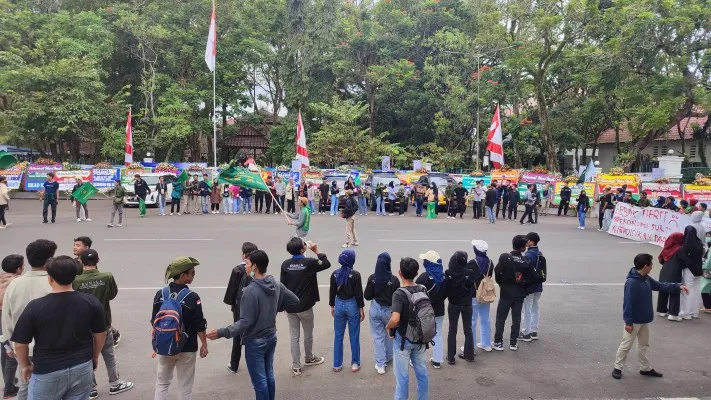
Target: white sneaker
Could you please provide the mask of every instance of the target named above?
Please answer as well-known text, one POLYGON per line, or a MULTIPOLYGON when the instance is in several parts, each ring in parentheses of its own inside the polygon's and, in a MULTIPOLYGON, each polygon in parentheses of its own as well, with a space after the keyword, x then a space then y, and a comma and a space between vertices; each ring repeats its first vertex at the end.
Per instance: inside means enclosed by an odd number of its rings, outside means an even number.
POLYGON ((108 226, 106 227, 114 227, 114 224, 110 223, 106 225, 108 226))
POLYGON ((173 216, 173 213, 171 211, 170 216, 173 216))
POLYGON ((379 375, 384 375, 386 372, 385 366, 378 366, 376 363, 375 368, 376 370, 379 375))
POLYGON ((678 322, 682 321, 682 318, 678 316, 668 315, 667 319, 670 321, 673 321, 678 322))
POLYGON ((686 320, 691 320, 692 318, 692 316, 690 315, 687 315, 683 316, 683 319, 686 320))
MULTIPOLYGON (((492 350, 492 348, 490 347, 486 347, 479 343, 477 343, 477 348, 481 349, 487 352, 491 352, 492 350)), ((462 353, 463 351, 463 346, 462 348, 462 353)))
POLYGON ((81 218, 77 218, 77 222, 82 222, 82 219, 81 218))
POLYGON ((182 215, 179 211, 177 214, 178 216, 182 215))
POLYGON ((658 316, 663 318, 666 317, 667 317, 667 313, 658 313, 658 316))
POLYGON ((579 229, 584 230, 585 230, 585 227, 582 227, 579 229))
POLYGON ((88 222, 92 222, 92 219, 88 218, 86 218, 85 221, 88 222))
POLYGON ((122 224, 119 223, 117 226, 118 227, 122 227, 122 224))

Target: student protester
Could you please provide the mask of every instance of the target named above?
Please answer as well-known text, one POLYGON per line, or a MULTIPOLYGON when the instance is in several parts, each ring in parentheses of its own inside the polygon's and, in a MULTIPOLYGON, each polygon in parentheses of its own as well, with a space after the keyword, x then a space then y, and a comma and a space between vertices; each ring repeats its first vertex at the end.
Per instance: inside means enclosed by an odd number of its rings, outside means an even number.
MULTIPOLYGON (((274 185, 276 199, 279 207, 275 203, 274 212, 276 213, 278 207, 283 211, 285 206, 286 184, 283 182, 283 178, 280 176, 276 176, 276 181, 274 185)), ((311 212, 315 212, 314 208, 311 212)))
MULTIPOLYGON (((703 275, 700 282, 700 291, 702 299, 703 308, 702 311, 706 313, 711 313, 711 257, 707 257, 704 266, 703 271, 703 275)), ((711 238, 707 232, 706 242, 707 246, 711 246, 711 238)))
POLYGON ((11 224, 6 222, 6 214, 5 214, 8 209, 10 199, 9 194, 9 190, 7 186, 7 178, 0 175, 0 229, 4 229, 11 224))
POLYGON ((342 246, 343 248, 347 248, 351 246, 358 246, 358 242, 355 227, 355 214, 358 209, 357 201, 352 190, 348 189, 346 192, 346 199, 342 215, 346 222, 346 242, 342 246))
POLYGON ((436 218, 438 206, 439 199, 436 190, 436 184, 432 183, 431 187, 427 188, 425 196, 427 200, 427 218, 431 219, 436 218))
POLYGON ((416 217, 422 217, 423 210, 423 206, 425 202, 426 198, 426 190, 425 186, 420 184, 416 184, 415 195, 416 217))
POLYGON ((370 196, 370 191, 367 185, 363 182, 361 182, 360 186, 357 188, 358 206, 359 215, 367 216, 368 207, 367 204, 367 200, 370 196))
POLYGON ((338 195, 340 191, 335 180, 331 182, 330 191, 330 197, 331 201, 330 208, 330 215, 333 216, 337 213, 338 209, 338 195))
POLYGON ((242 206, 242 214, 251 214, 252 202, 252 189, 245 187, 240 187, 240 195, 242 206))
POLYGON ((508 189, 509 193, 508 198, 509 202, 508 203, 508 217, 509 221, 513 221, 517 220, 517 216, 518 206, 521 199, 520 194, 516 186, 517 185, 512 184, 508 189))
POLYGON ((450 365, 455 364, 455 355, 457 351, 456 341, 459 316, 461 315, 463 329, 465 338, 463 351, 459 353, 458 357, 468 362, 473 362, 475 357, 474 340, 472 329, 472 293, 475 293, 476 282, 481 274, 477 265, 468 265, 468 254, 463 251, 456 251, 450 259, 448 269, 445 274, 447 290, 449 326, 447 352, 447 360, 450 365))
POLYGON ((324 363, 324 357, 314 355, 312 350, 313 346, 314 315, 313 308, 320 299, 318 286, 317 273, 329 269, 331 264, 326 255, 320 252, 316 243, 306 242, 295 236, 286 245, 287 252, 293 256, 284 261, 281 266, 280 281, 299 298, 299 304, 288 312, 287 316, 289 324, 292 362, 292 372, 294 376, 299 376, 302 372, 300 341, 301 326, 303 325, 304 337, 305 366, 312 366, 324 363), (306 258, 304 254, 309 248, 318 258, 306 258))
POLYGON ((155 185, 155 190, 157 194, 157 201, 159 208, 159 216, 165 216, 165 209, 167 192, 168 190, 167 185, 163 176, 159 176, 159 182, 155 185))
MULTIPOLYGON (((684 235, 678 232, 674 232, 665 239, 663 248, 658 257, 658 260, 662 266, 659 276, 660 283, 682 283, 682 260, 686 260, 686 256, 682 249, 684 245, 684 235)), ((680 293, 675 293, 659 292, 657 302, 656 310, 661 318, 666 317, 668 320, 677 322, 683 319, 679 316, 680 308, 680 293)))
POLYGON ((171 200, 171 206, 170 213, 171 217, 176 212, 177 207, 177 215, 181 215, 181 203, 183 195, 184 186, 183 182, 179 181, 175 181, 172 183, 171 200))
POLYGON ((616 199, 615 195, 612 192, 609 186, 604 189, 604 193, 602 201, 600 206, 603 211, 602 227, 598 230, 603 231, 607 231, 610 227, 612 219, 612 215, 615 207, 616 199))
MULTIPOLYGON (((223 302, 231 307, 231 311, 233 315, 233 322, 236 323, 240 318, 240 311, 241 299, 245 288, 252 280, 252 278, 246 269, 246 261, 247 255, 259 249, 256 245, 250 242, 244 242, 241 247, 242 255, 242 262, 232 269, 223 301, 223 302)), ((237 374, 242 351, 242 345, 240 336, 234 336, 233 341, 230 362, 227 367, 230 372, 237 374)))
MULTIPOLYGON (((478 303, 476 291, 472 295, 472 335, 477 347, 487 352, 492 352, 491 341, 490 307, 492 305, 488 303, 478 303), (477 341, 477 322, 479 322, 479 329, 478 333, 481 340, 477 341)), ((493 262, 489 258, 487 253, 489 246, 487 242, 475 239, 471 242, 474 252, 476 265, 479 269, 482 280, 485 276, 492 277, 494 268, 493 262)), ((477 289, 480 282, 477 282, 477 289)))
POLYGON ((637 206, 643 208, 652 207, 652 203, 651 202, 648 198, 646 191, 642 191, 640 194, 640 199, 637 204, 637 206))
POLYGON ((186 189, 187 189, 189 195, 187 198, 187 203, 185 209, 185 214, 200 214, 200 207, 199 203, 200 193, 200 183, 197 175, 193 175, 193 180, 187 183, 186 189))
MULTIPOLYGON (((693 318, 699 318, 699 311, 701 307, 700 284, 700 280, 703 273, 703 258, 706 249, 704 247, 705 243, 700 240, 697 234, 697 229, 694 224, 686 226, 684 233, 684 243, 680 257, 682 269, 682 281, 689 290, 681 295, 680 310, 679 317, 685 320, 690 320, 693 318)), ((697 223, 700 224, 700 217, 697 223)), ((698 228, 703 230, 703 227, 698 228)))
POLYGON ((320 214, 321 204, 322 200, 321 196, 321 192, 318 186, 313 185, 308 189, 312 197, 313 198, 309 199, 310 208, 312 208, 312 215, 320 214))
MULTIPOLYGON (((77 223, 82 221, 81 215, 81 211, 83 208, 84 216, 84 221, 91 222, 91 219, 89 218, 89 214, 86 203, 82 204, 71 196, 71 201, 73 201, 76 212, 77 223)), ((76 178, 75 182, 76 182, 72 189, 72 195, 84 184, 80 178, 76 178)))
POLYGON ((480 219, 482 215, 482 202, 485 198, 485 190, 482 181, 480 180, 473 189, 474 194, 473 207, 473 219, 480 219))
POLYGON ((229 189, 230 191, 230 195, 232 203, 232 210, 231 214, 239 214, 241 210, 241 196, 240 198, 241 189, 240 187, 236 185, 232 185, 229 189))
POLYGON ((625 194, 623 201, 625 203, 635 206, 637 205, 637 201, 632 197, 632 193, 631 191, 627 191, 625 194))
POLYGON ((397 191, 394 185, 394 181, 390 181, 387 188, 387 195, 389 206, 389 215, 393 217, 395 210, 395 204, 397 197, 397 191))
POLYGON ((308 207, 311 211, 311 215, 317 212, 316 205, 318 202, 316 195, 317 197, 318 190, 314 190, 313 186, 312 188, 307 186, 305 192, 308 203, 308 207))
POLYGON ((369 276, 364 293, 365 300, 371 301, 369 312, 369 318, 371 334, 374 340, 375 368, 378 374, 382 375, 386 373, 386 367, 393 357, 393 340, 389 332, 385 328, 391 317, 392 309, 392 300, 394 292, 400 287, 400 283, 397 277, 391 274, 391 258, 389 254, 385 252, 378 255, 375 268, 375 273, 369 276))
POLYGON ((118 212, 118 227, 122 227, 123 214, 124 198, 126 194, 126 191, 121 184, 120 180, 116 179, 114 182, 114 197, 112 201, 112 208, 110 220, 106 227, 114 227, 114 219, 117 212, 118 212))
POLYGON ((494 206, 498 206, 499 202, 498 196, 498 192, 495 186, 492 184, 487 191, 485 196, 485 200, 487 213, 489 219, 489 223, 493 224, 496 220, 494 210, 494 206))
POLYGON ((361 369, 360 348, 360 324, 365 319, 363 289, 359 272, 354 270, 356 255, 353 250, 344 250, 338 257, 340 268, 333 272, 330 279, 329 302, 331 309, 331 314, 334 319, 334 353, 333 368, 334 372, 341 372, 343 365, 343 344, 346 326, 348 326, 351 354, 351 372, 357 372, 361 369))
POLYGON ((286 190, 285 196, 287 204, 287 210, 286 208, 287 213, 293 213, 296 211, 295 202, 297 199, 296 190, 294 184, 293 178, 290 178, 285 190, 286 190))
POLYGON ((308 234, 310 227, 310 220, 312 213, 311 209, 305 205, 309 201, 305 198, 299 198, 300 210, 298 214, 295 213, 286 215, 290 218, 288 224, 290 225, 294 225, 296 228, 295 236, 299 238, 305 238, 308 234))
POLYGON ((577 201, 576 209, 578 218, 579 225, 577 229, 585 230, 585 226, 587 213, 590 207, 589 200, 584 190, 582 190, 579 196, 576 201, 577 201))
POLYGON ((395 291, 392 302, 392 315, 385 328, 393 336, 394 372, 396 382, 394 400, 407 400, 409 385, 409 365, 413 367, 417 381, 417 400, 428 400, 428 375, 426 365, 426 345, 412 343, 405 338, 410 318, 410 303, 406 291, 413 294, 425 291, 424 287, 415 283, 419 267, 417 261, 411 258, 403 258, 400 262, 400 269, 398 273, 404 286, 395 291))
MULTIPOLYGON (((207 174, 203 174, 203 179, 199 183, 198 187, 199 191, 201 211, 203 215, 209 214, 211 188, 208 183, 208 179, 209 179, 207 174)), ((256 211, 256 205, 255 208, 256 211)))
POLYGON ((232 200, 230 196, 230 184, 222 184, 221 189, 222 213, 226 215, 228 214, 232 214, 231 210, 232 206, 232 200))
POLYGON ((626 359, 636 339, 638 348, 637 356, 640 366, 640 374, 649 377, 662 377, 663 375, 652 368, 647 357, 647 350, 649 346, 649 324, 653 321, 654 315, 652 299, 652 291, 668 293, 689 292, 684 285, 677 283, 660 283, 649 276, 653 266, 653 256, 648 254, 638 254, 634 259, 634 267, 629 270, 624 289, 623 312, 624 328, 622 341, 617 351, 612 377, 616 379, 621 379, 626 359))
MULTIPOLYGON (((2 321, 3 337, 11 342, 11 346, 16 355, 17 349, 12 336, 19 318, 32 300, 43 297, 52 292, 52 288, 49 283, 46 268, 48 262, 54 255, 57 249, 56 243, 45 239, 37 239, 26 246, 26 259, 32 270, 26 272, 21 276, 15 279, 8 285, 3 298, 2 321)), ((28 381, 23 374, 19 374, 19 389, 17 395, 18 400, 28 400, 28 381)), ((34 346, 31 342, 28 354, 32 355, 34 346)), ((64 316, 66 312, 58 313, 64 316)))
POLYGON ((572 191, 566 182, 561 190, 560 197, 560 202, 558 208, 557 216, 560 217, 562 212, 567 217, 570 204, 571 197, 572 195, 572 191))
POLYGON ((525 193, 525 198, 524 203, 525 207, 525 211, 520 220, 520 224, 523 225, 524 223, 524 219, 528 218, 527 222, 531 224, 535 222, 533 219, 533 209, 535 206, 536 200, 536 196, 533 192, 533 187, 535 187, 535 184, 529 184, 525 193))
POLYGON ((271 213, 272 203, 272 199, 275 193, 274 184, 274 182, 271 176, 268 176, 265 182, 265 184, 267 187, 267 191, 264 192, 265 201, 266 209, 265 214, 269 214, 271 213))
POLYGON ((101 303, 94 296, 74 291, 72 285, 77 273, 76 263, 70 256, 60 256, 49 260, 46 267, 51 292, 47 295, 29 302, 17 322, 10 340, 15 344, 15 351, 23 379, 29 382, 28 399, 84 399, 89 397, 91 389, 91 377, 106 338, 106 323, 101 303), (34 343, 34 349, 30 358, 30 343, 34 343))
MULTIPOLYGON (((109 395, 115 395, 133 389, 133 383, 120 379, 114 352, 114 338, 112 332, 112 319, 110 301, 114 299, 119 292, 113 276, 110 272, 98 271, 99 256, 97 251, 93 249, 86 249, 80 256, 83 267, 83 273, 75 278, 72 284, 74 290, 94 296, 100 301, 104 314, 107 329, 107 333, 104 345, 100 350, 108 374, 109 384, 109 395)), ((97 383, 93 372, 92 377, 92 387, 90 392, 89 399, 94 399, 98 397, 97 383)))
MULTIPOLYGON (((530 284, 526 286, 526 296, 523 303, 522 316, 521 316, 523 324, 519 339, 525 342, 529 342, 533 340, 538 340, 539 315, 539 308, 540 298, 542 294, 543 284, 539 282, 530 284)), ((531 232, 526 235, 527 243, 527 250, 523 255, 530 265, 535 266, 543 271, 544 277, 547 273, 547 266, 543 257, 543 253, 539 250, 538 245, 540 241, 540 236, 535 232, 531 232)))
POLYGON ((320 193, 321 199, 319 205, 319 214, 322 215, 326 213, 328 209, 328 202, 330 186, 326 178, 324 177, 321 184, 318 186, 320 193))
POLYGON ((266 274, 269 261, 267 254, 261 250, 256 250, 246 255, 245 260, 245 270, 246 274, 253 277, 251 283, 244 289, 240 306, 240 318, 232 325, 208 332, 207 337, 212 340, 219 338, 240 338, 245 346, 245 356, 247 367, 254 390, 257 399, 275 400, 274 355, 277 341, 276 330, 276 316, 278 312, 285 311, 289 312, 292 307, 298 307, 299 299, 282 283, 276 282, 273 276, 266 274))
POLYGON ((510 334, 509 349, 515 352, 518 348, 517 341, 520 330, 521 314, 526 293, 526 286, 517 282, 517 276, 526 273, 531 267, 523 255, 528 241, 527 236, 518 235, 513 238, 512 243, 513 250, 509 253, 500 254, 499 260, 494 270, 495 279, 500 288, 500 294, 497 309, 493 350, 504 351, 503 336, 506 319, 510 310, 512 322, 510 334))
POLYGON ((208 349, 206 337, 206 324, 199 295, 187 286, 193 282, 195 275, 195 267, 201 264, 195 258, 182 256, 173 259, 166 269, 165 277, 166 281, 172 279, 169 285, 163 289, 158 291, 154 297, 151 322, 153 324, 167 294, 173 298, 180 299, 183 327, 187 337, 183 346, 179 353, 175 356, 157 355, 158 363, 155 392, 155 400, 167 400, 169 387, 173 378, 173 371, 177 370, 178 399, 183 400, 191 399, 195 374, 195 370, 198 347, 198 336, 201 342, 199 354, 202 359, 208 355, 208 349))
POLYGON ((541 216, 547 216, 550 207, 552 202, 554 189, 550 181, 546 181, 541 194, 542 199, 541 216))
POLYGON ((496 210, 495 217, 499 219, 499 211, 502 205, 502 201, 504 192, 505 184, 506 181, 502 180, 503 181, 499 184, 498 182, 493 182, 495 190, 496 190, 496 210))
POLYGON ((433 307, 435 317, 436 333, 433 342, 433 357, 428 360, 434 369, 439 369, 444 360, 443 323, 445 312, 445 300, 447 296, 447 282, 442 260, 440 256, 436 251, 431 250, 419 255, 419 259, 422 260, 425 271, 416 278, 416 283, 425 287, 433 307))
POLYGON ((80 256, 86 251, 90 249, 93 243, 90 237, 84 236, 79 236, 73 240, 73 255, 76 257, 75 260, 81 262, 80 256))
MULTIPOLYGON (((499 193, 500 200, 502 213, 502 219, 506 220, 506 210, 508 209, 509 199, 509 193, 508 186, 502 183, 497 193, 499 193)), ((497 203, 497 213, 496 217, 499 218, 498 211, 500 210, 497 203)))
POLYGON ((48 208, 51 207, 51 222, 55 224, 58 197, 59 183, 55 180, 55 176, 53 172, 49 172, 47 175, 47 180, 43 184, 43 189, 41 193, 41 196, 43 200, 43 223, 48 223, 48 208))
MULTIPOLYGON (((145 180, 144 181, 138 173, 134 177, 134 191, 135 195, 139 198, 139 202, 145 202, 146 197, 151 191, 147 184, 145 180)), ((145 207, 139 207, 139 217, 145 217, 145 207)))
MULTIPOLYGON (((17 360, 12 352, 5 350, 10 347, 9 337, 2 336, 2 324, 0 323, 0 362, 0 374, 2 375, 4 384, 3 393, 4 398, 8 399, 16 396, 20 388, 16 384, 17 360)), ((2 261, 2 272, 0 272, 0 313, 2 312, 3 298, 7 288, 11 282, 22 275, 24 271, 24 256, 16 254, 12 254, 5 257, 2 261)))
POLYGON ((221 196, 221 191, 220 186, 217 179, 214 179, 212 185, 210 189, 210 212, 213 214, 219 214, 220 210, 221 196))

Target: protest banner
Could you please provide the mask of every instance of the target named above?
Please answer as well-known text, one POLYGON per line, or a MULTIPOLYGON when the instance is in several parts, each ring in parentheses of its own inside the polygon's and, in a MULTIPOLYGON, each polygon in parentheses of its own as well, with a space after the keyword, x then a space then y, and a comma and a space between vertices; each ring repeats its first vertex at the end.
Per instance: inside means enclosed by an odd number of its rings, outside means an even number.
POLYGON ((499 171, 501 170, 494 170, 490 172, 491 177, 491 181, 497 181, 501 184, 504 180, 507 185, 512 183, 517 184, 519 180, 519 171, 517 170, 499 171))
POLYGON ((43 184, 47 179, 47 172, 55 172, 62 169, 63 167, 62 163, 46 164, 40 164, 30 163, 27 168, 27 173, 25 179, 25 191, 39 191, 43 189, 43 184))
POLYGON ((688 201, 688 200, 695 199, 701 202, 711 202, 711 186, 684 184, 683 187, 683 198, 688 201))
POLYGON ((619 188, 626 184, 626 190, 631 191, 634 199, 639 199, 639 176, 632 174, 619 175, 601 174, 596 177, 596 182, 598 185, 598 192, 601 193, 604 191, 605 187, 609 186, 614 191, 619 188))
POLYGON ((672 196, 677 199, 681 198, 681 185, 677 183, 677 184, 649 183, 642 183, 642 191, 646 193, 650 199, 653 203, 657 198, 661 196, 665 197, 672 196))
MULTIPOLYGON (((581 191, 585 190, 586 194, 589 199, 590 206, 592 206, 595 198, 595 182, 585 182, 582 184, 570 184, 569 187, 572 193, 571 194, 570 207, 575 208, 577 205, 577 199, 579 196, 581 191)), ((553 205, 558 206, 560 203, 560 196, 562 188, 565 186, 565 182, 556 182, 554 190, 553 205)), ((539 191, 541 190, 539 187, 539 191)))
POLYGON ((544 184, 547 182, 554 183, 559 179, 556 175, 552 174, 543 174, 528 172, 522 172, 520 175, 519 183, 529 183, 544 184))
POLYGON ((487 186, 491 184, 491 180, 492 180, 491 176, 463 176, 461 181, 463 185, 463 187, 467 189, 467 190, 471 190, 476 184, 480 180, 487 186))
POLYGON ((114 185, 114 180, 119 179, 120 175, 120 168, 107 168, 105 169, 99 168, 92 169, 93 184, 97 189, 112 188, 114 185))
POLYGON ((611 225, 608 231, 609 234, 634 241, 650 243, 655 245, 662 246, 669 235, 675 232, 683 232, 684 229, 690 222, 689 216, 671 210, 648 207, 642 208, 623 203, 617 203, 614 213, 611 225))
POLYGON ((0 176, 6 177, 7 181, 7 185, 9 190, 19 190, 20 186, 22 180, 23 172, 20 167, 15 166, 15 167, 3 170, 0 170, 0 176))
POLYGON ((67 171, 63 170, 58 170, 60 171, 55 171, 55 179, 59 184, 59 190, 65 191, 72 190, 72 189, 76 183, 76 179, 78 178, 85 182, 92 183, 92 170, 71 170, 67 171))

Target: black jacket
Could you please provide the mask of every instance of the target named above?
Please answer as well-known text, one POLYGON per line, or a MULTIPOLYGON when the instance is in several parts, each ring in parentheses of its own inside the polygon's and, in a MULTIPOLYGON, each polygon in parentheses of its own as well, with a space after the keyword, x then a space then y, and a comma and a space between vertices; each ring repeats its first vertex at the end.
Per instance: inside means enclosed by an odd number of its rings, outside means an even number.
POLYGON ((444 305, 448 290, 448 282, 446 274, 443 282, 437 288, 434 280, 429 273, 425 271, 416 279, 416 283, 425 286, 433 308, 435 316, 445 316, 445 309, 444 305))
POLYGON ((223 301, 225 304, 230 305, 236 319, 239 319, 240 301, 244 288, 251 282, 252 278, 246 272, 245 263, 241 263, 232 269, 223 301))
POLYGON ((561 189, 561 193, 560 196, 562 201, 570 201, 572 193, 572 191, 569 187, 565 186, 561 189))
POLYGON ((160 183, 160 182, 156 184, 155 189, 156 192, 161 195, 165 195, 167 192, 167 184, 165 183, 160 183))
POLYGON ((517 190, 511 190, 513 191, 509 191, 509 204, 515 204, 517 205, 520 201, 521 200, 519 191, 517 190))
POLYGON ((532 268, 520 252, 512 251, 513 252, 501 254, 498 262, 494 269, 494 276, 496 281, 500 287, 500 298, 504 299, 523 298, 527 295, 525 286, 518 285, 515 280, 515 274, 527 268, 532 268))
POLYGON ((150 190, 145 180, 142 179, 139 181, 134 182, 134 192, 137 196, 142 198, 146 196, 146 195, 150 193, 150 190))
POLYGON ((300 299, 298 311, 291 311, 295 313, 306 311, 310 309, 320 300, 317 276, 318 272, 328 269, 331 265, 325 254, 321 253, 315 258, 298 257, 285 260, 282 264, 281 268, 280 281, 300 299))
POLYGON ((471 305, 473 296, 476 292, 476 287, 477 283, 480 279, 481 273, 474 259, 466 264, 463 271, 453 271, 451 268, 445 271, 447 286, 447 296, 449 304, 463 307, 471 305))
POLYGON ((383 307, 392 307, 392 298, 394 293, 400 286, 400 282, 396 276, 392 275, 390 280, 382 291, 378 293, 375 293, 375 275, 371 274, 368 279, 364 293, 364 298, 369 301, 373 300, 383 307))
POLYGON ((345 205, 343 211, 343 217, 345 218, 349 218, 355 215, 356 211, 358 211, 358 206, 357 199, 353 196, 349 196, 346 200, 345 205))
POLYGON ((362 283, 360 274, 358 271, 352 270, 349 275, 347 283, 340 287, 337 286, 336 277, 336 270, 331 275, 330 280, 329 301, 329 305, 334 308, 335 304, 335 298, 338 297, 343 300, 347 300, 352 298, 356 299, 357 308, 364 308, 364 299, 362 283))
POLYGON ((682 283, 682 273, 683 267, 680 265, 679 252, 683 250, 681 249, 671 256, 667 261, 663 263, 659 275, 659 281, 661 282, 682 283))
POLYGON ((493 189, 489 189, 486 193, 485 198, 485 203, 487 207, 493 207, 497 204, 498 200, 497 190, 493 189))

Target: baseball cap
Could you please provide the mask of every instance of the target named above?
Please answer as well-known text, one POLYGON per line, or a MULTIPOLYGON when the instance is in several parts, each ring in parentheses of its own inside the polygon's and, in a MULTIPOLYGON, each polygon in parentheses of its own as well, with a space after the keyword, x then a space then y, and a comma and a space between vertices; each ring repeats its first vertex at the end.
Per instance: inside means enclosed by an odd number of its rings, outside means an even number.
POLYGON ((99 256, 97 251, 93 249, 88 249, 81 254, 80 259, 83 265, 96 266, 99 260, 99 256))
POLYGON ((419 257, 422 260, 426 260, 432 263, 439 263, 441 262, 441 258, 439 254, 435 251, 431 250, 423 254, 420 254, 419 257))

